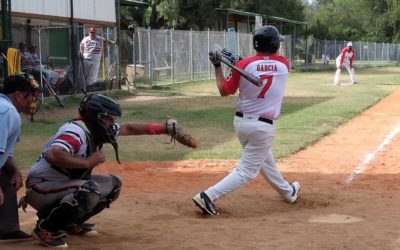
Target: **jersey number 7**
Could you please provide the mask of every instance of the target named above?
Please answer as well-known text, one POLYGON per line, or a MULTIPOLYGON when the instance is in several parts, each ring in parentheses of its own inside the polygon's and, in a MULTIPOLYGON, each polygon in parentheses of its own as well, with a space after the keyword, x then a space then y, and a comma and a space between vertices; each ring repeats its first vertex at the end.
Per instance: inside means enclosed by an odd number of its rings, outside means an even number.
POLYGON ((257 97, 258 98, 264 98, 265 95, 267 91, 268 91, 272 84, 273 79, 273 75, 259 75, 260 79, 264 81, 265 80, 267 80, 265 85, 262 89, 260 93, 257 97))

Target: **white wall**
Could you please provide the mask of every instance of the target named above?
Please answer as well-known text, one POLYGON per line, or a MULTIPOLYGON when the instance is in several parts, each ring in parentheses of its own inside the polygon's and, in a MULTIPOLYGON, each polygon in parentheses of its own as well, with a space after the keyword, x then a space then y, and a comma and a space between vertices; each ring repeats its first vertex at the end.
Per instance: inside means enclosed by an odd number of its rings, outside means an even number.
MULTIPOLYGON (((17 12, 30 14, 43 15, 62 17, 70 17, 70 0, 11 0, 11 8, 12 12, 17 12)), ((74 14, 73 12, 74 18, 81 19, 85 19, 98 21, 111 22, 116 23, 115 0, 73 0, 74 14)))

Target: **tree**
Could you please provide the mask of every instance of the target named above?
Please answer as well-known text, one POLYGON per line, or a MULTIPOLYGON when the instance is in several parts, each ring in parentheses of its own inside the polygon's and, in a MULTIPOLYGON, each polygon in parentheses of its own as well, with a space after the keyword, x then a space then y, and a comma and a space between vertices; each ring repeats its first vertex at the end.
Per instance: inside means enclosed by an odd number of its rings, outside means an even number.
POLYGON ((395 42, 400 40, 399 34, 400 30, 400 22, 399 18, 400 12, 400 2, 397 0, 318 0, 314 3, 316 7, 314 16, 311 21, 311 32, 316 37, 322 39, 361 40, 375 42, 395 42))

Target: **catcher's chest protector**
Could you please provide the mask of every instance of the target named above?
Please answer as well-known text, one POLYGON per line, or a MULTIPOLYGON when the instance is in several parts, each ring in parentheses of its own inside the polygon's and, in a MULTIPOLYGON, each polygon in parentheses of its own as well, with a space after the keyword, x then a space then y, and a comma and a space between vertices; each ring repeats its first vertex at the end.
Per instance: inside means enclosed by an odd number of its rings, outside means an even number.
POLYGON ((88 146, 87 148, 86 155, 88 156, 94 152, 97 151, 97 147, 101 148, 101 145, 96 145, 95 141, 92 134, 91 133, 84 122, 81 120, 73 120, 71 122, 80 127, 84 130, 86 137, 88 146))

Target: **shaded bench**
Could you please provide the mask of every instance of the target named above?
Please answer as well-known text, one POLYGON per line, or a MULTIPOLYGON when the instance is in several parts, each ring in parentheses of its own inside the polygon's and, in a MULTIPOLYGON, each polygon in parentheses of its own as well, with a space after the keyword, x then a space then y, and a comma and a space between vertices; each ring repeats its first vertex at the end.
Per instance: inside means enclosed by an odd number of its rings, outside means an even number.
POLYGON ((169 66, 165 66, 167 67, 159 67, 151 69, 153 70, 153 78, 156 82, 158 80, 162 72, 165 72, 167 76, 168 75, 172 74, 171 73, 171 67, 169 66))

